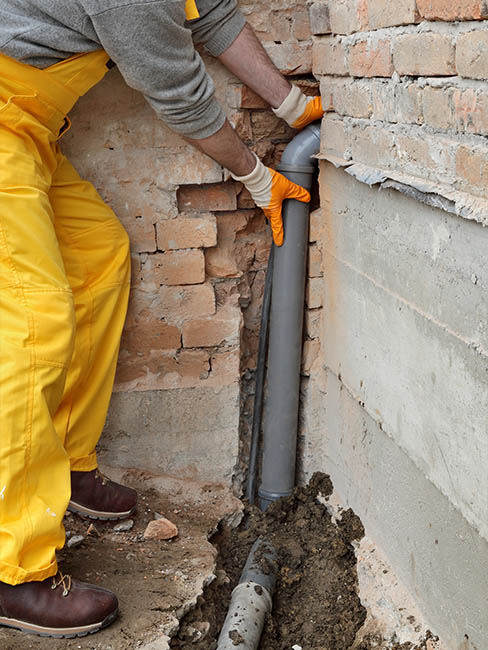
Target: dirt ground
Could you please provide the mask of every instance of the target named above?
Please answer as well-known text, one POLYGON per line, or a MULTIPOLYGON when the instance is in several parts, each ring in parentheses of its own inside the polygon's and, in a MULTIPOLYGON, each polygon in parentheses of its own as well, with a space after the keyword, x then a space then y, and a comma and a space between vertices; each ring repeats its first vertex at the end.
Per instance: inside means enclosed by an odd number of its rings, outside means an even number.
POLYGON ((420 645, 387 643, 379 636, 372 634, 359 641, 358 632, 366 619, 366 611, 359 600, 356 560, 352 543, 362 537, 364 532, 361 522, 351 510, 343 511, 341 520, 335 523, 328 509, 316 500, 319 494, 326 498, 333 491, 329 477, 317 473, 308 487, 297 489, 293 497, 272 504, 265 514, 255 509, 249 510, 243 525, 237 530, 223 529, 212 540, 219 549, 217 579, 198 601, 198 607, 184 619, 177 637, 172 640, 171 647, 176 650, 214 650, 232 590, 237 583, 251 545, 259 535, 265 536, 277 549, 280 566, 272 615, 267 618, 259 650, 290 650, 294 645, 306 650, 370 650, 388 647, 394 650, 429 650, 429 633, 420 645), (208 629, 204 639, 200 635, 208 629))
POLYGON ((307 487, 297 489, 291 498, 273 503, 264 514, 256 508, 249 508, 241 525, 235 528, 243 506, 221 486, 200 485, 133 472, 125 474, 124 481, 139 490, 140 506, 131 531, 115 532, 113 523, 96 522, 89 532, 90 523, 72 515, 66 516, 65 525, 69 535, 84 535, 81 546, 64 550, 59 557, 63 571, 81 579, 111 588, 119 595, 122 615, 115 624, 93 636, 69 640, 43 639, 0 628, 0 650, 164 650, 171 636, 171 650, 215 650, 232 591, 238 580, 252 544, 258 536, 264 536, 276 547, 280 565, 272 614, 266 619, 260 650, 321 650, 435 650, 436 646, 430 633, 418 644, 389 642, 363 626, 367 613, 359 598, 357 564, 354 546, 364 533, 361 522, 351 510, 341 511, 339 520, 324 503, 333 490, 327 475, 316 474, 307 487), (164 542, 143 539, 144 529, 157 513, 167 516, 179 527, 177 540, 164 542), (212 544, 207 540, 213 531, 212 544))
MULTIPOLYGON (((65 519, 65 527, 68 535, 85 535, 84 541, 76 548, 65 548, 58 556, 61 569, 79 579, 112 589, 119 597, 121 615, 118 621, 95 635, 82 638, 61 640, 25 635, 17 631, 0 628, 0 650, 133 650, 156 638, 163 640, 177 629, 177 618, 194 605, 196 596, 213 577, 216 551, 207 539, 222 518, 240 511, 240 504, 223 486, 198 484, 172 479, 167 480, 141 473, 126 473, 122 481, 139 491, 139 505, 133 528, 126 532, 114 532, 115 523, 93 522, 96 530, 87 535, 90 522, 69 513, 65 519), (155 518, 155 513, 160 513, 173 521, 179 528, 179 537, 172 541, 145 540, 143 535, 147 524, 155 518)), ((112 471, 109 476, 120 480, 112 471)))

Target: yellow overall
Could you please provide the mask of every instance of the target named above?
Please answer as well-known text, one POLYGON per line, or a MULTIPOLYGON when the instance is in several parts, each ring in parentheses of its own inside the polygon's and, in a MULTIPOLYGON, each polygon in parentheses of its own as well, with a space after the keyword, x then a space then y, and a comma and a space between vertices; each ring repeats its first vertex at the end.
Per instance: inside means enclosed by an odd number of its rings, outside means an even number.
POLYGON ((57 141, 68 125, 66 115, 78 98, 105 75, 108 56, 102 51, 78 55, 41 71, 0 54, 0 580, 11 584, 44 579, 57 573, 55 551, 64 545, 63 517, 70 498, 70 469, 89 471, 97 466, 95 447, 102 430, 111 394, 121 333, 126 313, 129 289, 130 263, 128 236, 112 211, 103 202, 92 185, 82 180, 60 151, 57 141))

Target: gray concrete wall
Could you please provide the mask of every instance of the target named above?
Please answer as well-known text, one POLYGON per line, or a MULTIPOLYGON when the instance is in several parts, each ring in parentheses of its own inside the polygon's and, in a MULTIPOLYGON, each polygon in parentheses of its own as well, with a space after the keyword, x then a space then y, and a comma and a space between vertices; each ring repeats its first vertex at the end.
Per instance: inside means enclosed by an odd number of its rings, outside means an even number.
POLYGON ((151 391, 117 392, 113 394, 105 431, 99 445, 99 454, 101 462, 110 466, 142 469, 150 472, 203 481, 231 483, 238 453, 239 403, 239 385, 235 384, 218 388, 193 388, 151 391))
POLYGON ((383 547, 395 569, 411 589, 434 629, 451 649, 488 649, 488 351, 488 273, 487 268, 488 232, 478 224, 423 205, 392 190, 379 191, 322 162, 321 193, 324 226, 322 232, 324 314, 322 327, 320 363, 308 381, 304 406, 305 441, 304 468, 307 475, 316 468, 330 472, 341 497, 363 517, 368 533, 383 547))

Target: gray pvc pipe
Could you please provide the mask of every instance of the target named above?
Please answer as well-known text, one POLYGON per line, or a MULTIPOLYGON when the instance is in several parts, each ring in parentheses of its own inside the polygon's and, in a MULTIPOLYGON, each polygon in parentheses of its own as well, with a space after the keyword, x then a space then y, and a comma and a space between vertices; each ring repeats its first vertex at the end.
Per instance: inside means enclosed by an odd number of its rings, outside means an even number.
POLYGON ((265 539, 259 538, 254 544, 249 555, 238 585, 233 591, 230 606, 219 637, 217 650, 254 650, 258 647, 267 613, 271 612, 272 606, 272 599, 275 587, 277 566, 276 551, 265 539))
MULTIPOLYGON (((264 510, 274 500, 292 493, 295 483, 295 475, 303 320, 309 221, 309 205, 295 200, 289 200, 284 203, 283 214, 285 236, 283 246, 275 248, 270 319, 267 382, 267 395, 263 433, 264 443, 261 484, 258 491, 260 508, 264 510)), ((280 164, 277 169, 292 181, 310 190, 316 166, 316 160, 312 158, 320 149, 320 123, 314 123, 298 134, 286 147, 280 164)))

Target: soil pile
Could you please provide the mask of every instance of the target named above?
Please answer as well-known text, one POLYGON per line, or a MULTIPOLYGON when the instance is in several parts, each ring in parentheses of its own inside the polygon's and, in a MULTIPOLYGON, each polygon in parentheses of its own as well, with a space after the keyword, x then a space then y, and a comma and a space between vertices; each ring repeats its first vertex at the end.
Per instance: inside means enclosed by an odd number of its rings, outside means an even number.
MULTIPOLYGON (((219 633, 225 617, 232 590, 236 586, 250 549, 257 537, 263 536, 273 544, 278 554, 280 566, 272 614, 267 618, 259 650, 290 650, 294 645, 307 650, 367 650, 385 647, 379 638, 369 638, 354 646, 355 637, 365 620, 366 612, 359 599, 355 556, 352 542, 362 538, 364 530, 360 520, 351 510, 343 511, 340 521, 335 521, 326 506, 317 500, 319 496, 326 498, 332 493, 332 484, 328 476, 319 473, 314 476, 308 486, 296 489, 292 496, 273 503, 265 513, 253 508, 247 510, 247 517, 238 530, 222 529, 212 540, 219 550, 219 567, 216 581, 209 586, 195 609, 183 620, 178 636, 172 640, 171 648, 183 650, 215 650, 219 633)), ((414 650, 410 644, 402 644, 391 650, 414 650)))

